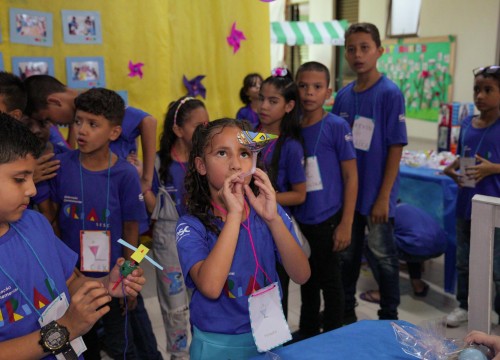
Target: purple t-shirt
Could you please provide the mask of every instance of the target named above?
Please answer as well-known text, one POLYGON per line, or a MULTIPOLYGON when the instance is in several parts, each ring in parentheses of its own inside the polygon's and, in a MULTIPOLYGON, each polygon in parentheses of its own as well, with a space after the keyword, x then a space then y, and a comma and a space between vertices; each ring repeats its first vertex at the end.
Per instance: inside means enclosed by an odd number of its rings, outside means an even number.
MULTIPOLYGON (((339 91, 336 97, 332 112, 346 120, 352 128, 356 116, 365 117, 374 120, 374 130, 369 150, 356 150, 357 163, 359 179, 358 188, 358 194, 356 210, 365 215, 369 215, 379 193, 383 181, 389 147, 393 145, 407 145, 407 138, 405 116, 405 103, 403 95, 397 86, 390 80, 383 75, 373 86, 363 92, 357 92, 353 90, 355 82, 349 84, 339 91)), ((399 185, 399 173, 391 190, 389 209, 389 216, 394 217, 399 185)))
MULTIPOLYGON (((486 128, 479 129, 472 126, 472 122, 473 116, 470 116, 463 120, 459 137, 457 152, 461 157, 469 157, 478 155, 493 163, 500 163, 500 121, 497 119, 495 123, 486 128)), ((456 216, 461 219, 470 220, 472 207, 472 197, 477 194, 496 197, 500 197, 500 174, 494 174, 484 178, 476 184, 476 188, 461 187, 458 191, 456 209, 456 216)))
MULTIPOLYGON (((352 141, 352 136, 351 131, 347 123, 342 119, 335 115, 328 113, 322 120, 315 124, 301 129, 305 145, 307 159, 316 156, 320 174, 322 186, 321 190, 307 191, 306 201, 302 204, 295 207, 293 213, 298 222, 306 224, 318 224, 328 219, 340 210, 343 205, 343 195, 344 187, 341 166, 341 162, 356 158, 355 150, 352 141)), ((306 168, 311 165, 312 160, 307 162, 306 168)))
MULTIPOLYGON (((180 262, 187 286, 194 289, 190 305, 190 319, 192 324, 203 331, 227 334, 242 334, 251 332, 248 304, 248 296, 256 289, 264 287, 275 281, 279 282, 276 270, 276 262, 281 260, 269 228, 251 207, 249 216, 251 237, 254 243, 259 263, 266 273, 267 278, 260 269, 256 275, 254 287, 254 276, 256 265, 249 234, 245 228, 241 225, 234 256, 225 286, 218 299, 214 300, 207 298, 197 290, 189 272, 193 265, 207 258, 210 252, 215 246, 218 236, 212 232, 208 232, 199 219, 191 215, 186 215, 180 218, 177 224, 176 235, 177 246, 180 262)), ((282 208, 278 205, 278 212, 287 227, 296 238, 291 221, 282 208)), ((221 230, 224 223, 220 220, 216 224, 221 230)))
POLYGON ((55 147, 57 145, 61 147, 68 148, 69 150, 69 146, 67 142, 61 133, 57 125, 52 125, 49 130, 50 130, 49 142, 51 142, 54 146, 55 147))
MULTIPOLYGON (((147 226, 147 216, 143 197, 141 190, 138 174, 135 168, 125 160, 119 158, 115 164, 111 166, 108 177, 108 170, 92 171, 80 166, 78 149, 58 156, 61 161, 58 176, 50 180, 51 199, 60 206, 58 218, 61 232, 61 239, 74 251, 81 255, 80 242, 80 230, 97 230, 104 231, 109 230, 111 235, 111 256, 110 269, 123 253, 123 246, 116 241, 123 236, 123 224, 126 220, 139 222, 141 226, 147 226), (106 206, 108 202, 108 222, 106 222, 106 206), (108 179, 109 177, 109 202, 108 199, 108 179), (82 197, 82 178, 83 180, 83 200, 82 197)), ((106 275, 101 272, 85 272, 86 275, 95 277, 106 275)), ((76 266, 80 267, 80 261, 76 266)))
POLYGON ((110 143, 110 148, 118 157, 125 159, 132 152, 137 153, 137 146, 136 139, 140 134, 139 125, 145 117, 149 116, 149 114, 139 109, 133 107, 127 106, 125 110, 125 114, 122 123, 122 133, 118 139, 110 143))
MULTIPOLYGON (((278 164, 278 170, 276 183, 278 192, 286 192, 291 190, 293 185, 306 182, 305 170, 303 166, 304 160, 304 151, 300 142, 294 139, 286 138, 283 143, 278 164)), ((270 143, 260 152, 266 171, 271 165, 277 141, 275 140, 270 143)), ((286 212, 291 216, 291 210, 287 207, 283 207, 286 212)))
MULTIPOLYGON (((13 223, 22 236, 11 226, 7 233, 0 237, 0 266, 4 270, 0 270, 0 342, 16 338, 40 330, 37 311, 42 314, 48 305, 61 293, 65 293, 69 302, 70 298, 66 283, 72 274, 78 256, 56 237, 51 226, 45 217, 37 212, 26 209, 20 220, 13 223), (29 302, 9 279, 5 273, 15 280, 20 289, 28 296, 29 302), (25 239, 29 242, 34 251, 31 250, 25 239)), ((54 355, 48 355, 42 359, 55 359, 54 355)))
POLYGON ((251 104, 249 104, 244 107, 240 108, 237 113, 236 118, 238 120, 247 120, 251 125, 253 129, 257 129, 260 125, 260 121, 257 113, 253 111, 250 105, 251 104))
MULTIPOLYGON (((169 194, 176 205, 177 211, 180 217, 186 213, 186 206, 184 201, 186 193, 184 184, 185 174, 185 170, 188 166, 188 163, 181 163, 173 160, 169 168, 169 172, 171 176, 171 180, 164 184, 165 188, 169 194)), ((156 195, 158 191, 160 184, 160 179, 158 178, 157 171, 154 172, 152 187, 152 192, 156 195)))

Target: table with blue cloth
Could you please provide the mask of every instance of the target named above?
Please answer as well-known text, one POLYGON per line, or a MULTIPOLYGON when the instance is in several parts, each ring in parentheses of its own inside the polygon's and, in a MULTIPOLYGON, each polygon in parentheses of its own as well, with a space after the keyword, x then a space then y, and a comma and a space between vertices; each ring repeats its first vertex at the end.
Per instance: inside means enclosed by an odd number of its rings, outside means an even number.
MULTIPOLYGON (((271 351, 275 354, 279 355, 281 360, 308 359, 320 360, 325 359, 357 359, 361 360, 386 359, 415 359, 415 357, 408 355, 402 350, 391 325, 391 321, 385 320, 362 320, 336 330, 330 331, 302 341, 271 351)), ((252 359, 270 359, 267 353, 252 359)), ((409 323, 404 321, 394 321, 399 325, 404 325, 413 326, 409 323)))
POLYGON ((411 167, 404 165, 400 165, 400 177, 399 198, 401 202, 411 204, 429 213, 441 226, 445 231, 447 235, 447 249, 445 253, 445 267, 444 290, 449 293, 454 293, 456 278, 456 272, 455 261, 456 263, 455 214, 456 200, 458 188, 455 182, 440 170, 422 167, 411 167))

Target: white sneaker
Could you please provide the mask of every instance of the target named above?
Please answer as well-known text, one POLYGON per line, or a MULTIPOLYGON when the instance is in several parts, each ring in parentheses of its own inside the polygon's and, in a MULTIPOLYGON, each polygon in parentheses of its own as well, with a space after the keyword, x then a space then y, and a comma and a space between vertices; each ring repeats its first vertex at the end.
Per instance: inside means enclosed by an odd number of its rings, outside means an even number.
POLYGON ((447 315, 446 320, 446 325, 453 328, 459 326, 463 323, 468 321, 468 311, 459 307, 456 307, 451 313, 447 315))

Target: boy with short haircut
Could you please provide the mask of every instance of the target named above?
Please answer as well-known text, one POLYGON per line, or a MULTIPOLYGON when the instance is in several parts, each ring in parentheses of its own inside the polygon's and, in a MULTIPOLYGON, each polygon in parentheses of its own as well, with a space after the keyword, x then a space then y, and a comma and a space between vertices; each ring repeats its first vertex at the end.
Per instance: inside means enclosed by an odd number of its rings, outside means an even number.
MULTIPOLYGON (((80 255, 77 265, 81 271, 89 276, 100 276, 109 272, 111 263, 121 256, 129 259, 133 251, 120 245, 117 240, 122 238, 133 246, 138 247, 139 231, 139 224, 147 219, 144 201, 137 172, 133 166, 113 153, 108 146, 120 136, 121 124, 125 108, 122 98, 115 92, 101 88, 94 88, 77 96, 74 102, 76 112, 73 128, 79 149, 58 155, 61 165, 58 176, 50 181, 50 196, 56 207, 55 228, 60 232, 61 238, 68 246, 80 255)), ((122 357, 125 345, 124 318, 118 301, 112 301, 110 313, 103 318, 107 347, 112 357, 122 357)), ((127 356, 135 357, 135 349, 130 342, 127 356)), ((96 352, 98 357, 97 343, 88 347, 96 352)))
MULTIPOLYGON (((54 354, 63 354, 66 359, 74 359, 79 358, 75 352, 78 348, 73 340, 80 341, 78 338, 87 332, 97 320, 109 311, 108 303, 111 299, 110 295, 123 297, 122 288, 113 289, 113 284, 120 278, 119 266, 115 265, 112 272, 103 278, 90 280, 73 267, 78 256, 58 239, 46 219, 39 213, 26 209, 29 200, 36 192, 33 180, 33 174, 37 158, 41 151, 40 142, 28 129, 13 118, 6 114, 0 112, 0 207, 0 318, 2 322, 0 329, 0 356, 7 359, 34 358, 55 359, 54 354), (48 309, 56 309, 65 315, 58 316, 48 309), (55 342, 64 344, 60 349, 53 346, 55 342), (43 313, 43 326, 39 322, 43 313), (65 303, 63 299, 68 299, 69 306, 65 303)), ((142 270, 138 269, 124 279, 125 291, 128 296, 137 296, 145 281, 142 270)))
MULTIPOLYGON (((143 169, 141 177, 141 188, 143 193, 151 189, 154 170, 154 163, 156 155, 156 119, 142 110, 127 106, 122 124, 122 131, 119 137, 111 143, 110 147, 113 152, 121 158, 129 159, 133 164, 136 160, 137 148, 136 139, 140 134, 143 154, 143 169)), ((28 104, 25 112, 36 119, 49 120, 53 123, 64 125, 72 124, 75 116, 75 99, 78 95, 77 90, 69 88, 53 77, 46 75, 36 75, 28 78, 24 81, 28 97, 28 104)))
POLYGON ((302 127, 302 135, 304 139, 306 158, 306 199, 303 204, 296 207, 293 214, 299 223, 302 231, 310 243, 311 251, 310 262, 311 276, 307 283, 301 286, 301 296, 302 300, 299 330, 294 336, 294 340, 298 340, 316 335, 320 330, 319 311, 321 290, 324 298, 324 309, 323 331, 327 331, 341 327, 343 323, 344 296, 340 273, 339 252, 350 244, 352 223, 357 191, 357 175, 355 155, 350 128, 345 121, 337 116, 327 113, 323 109, 323 104, 331 95, 329 70, 323 65, 316 62, 308 62, 299 67, 296 77, 303 112, 302 127))
POLYGON ((353 130, 353 141, 356 149, 357 165, 360 179, 358 197, 354 218, 353 233, 351 245, 341 254, 343 280, 346 299, 345 324, 351 323, 357 320, 354 308, 356 303, 355 294, 365 239, 365 229, 368 228, 366 256, 371 265, 379 273, 380 307, 378 314, 380 319, 398 319, 397 308, 400 302, 399 285, 399 262, 394 237, 393 221, 397 198, 398 187, 399 165, 403 146, 407 145, 407 138, 405 120, 405 105, 403 95, 394 83, 381 74, 376 67, 378 58, 383 54, 379 32, 375 25, 367 23, 352 24, 345 33, 345 56, 352 70, 356 72, 357 79, 339 91, 331 113, 339 115, 347 121, 353 130))
POLYGON ((27 103, 27 95, 22 80, 15 75, 4 71, 0 71, 0 112, 6 113, 18 120, 21 118, 27 103))

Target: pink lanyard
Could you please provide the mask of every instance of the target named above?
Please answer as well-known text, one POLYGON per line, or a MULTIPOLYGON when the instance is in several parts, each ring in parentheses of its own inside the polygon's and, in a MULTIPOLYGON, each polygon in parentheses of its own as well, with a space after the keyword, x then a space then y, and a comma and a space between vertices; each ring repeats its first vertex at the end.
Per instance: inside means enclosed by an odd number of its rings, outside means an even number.
MULTIPOLYGON (((267 279, 271 285, 273 283, 267 274, 261 266, 258 260, 253 239, 250 228, 250 222, 249 211, 247 211, 247 206, 246 201, 244 205, 247 220, 245 225, 245 222, 241 222, 241 224, 246 230, 249 236, 250 241, 256 265, 252 287, 252 292, 255 291, 255 285, 258 269, 260 269, 267 279)), ((225 215, 227 215, 227 211, 216 204, 215 202, 211 201, 212 205, 225 215)))
POLYGON ((175 146, 173 146, 172 149, 172 154, 174 158, 174 160, 178 162, 185 173, 187 172, 186 167, 185 169, 184 163, 180 161, 177 153, 175 149, 175 146))

